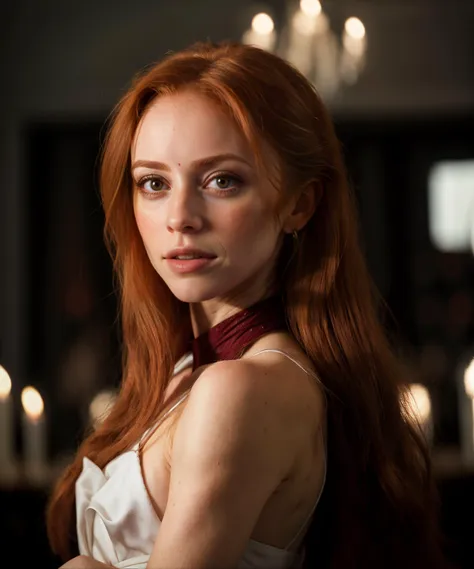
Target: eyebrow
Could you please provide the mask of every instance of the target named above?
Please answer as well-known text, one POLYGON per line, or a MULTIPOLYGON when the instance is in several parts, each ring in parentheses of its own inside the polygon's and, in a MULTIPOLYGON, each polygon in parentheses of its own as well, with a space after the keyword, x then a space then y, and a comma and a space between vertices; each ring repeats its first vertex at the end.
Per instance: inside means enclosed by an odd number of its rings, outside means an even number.
MULTIPOLYGON (((192 162, 190 166, 197 169, 207 167, 211 167, 226 160, 234 160, 239 161, 249 166, 252 166, 249 162, 240 156, 232 153, 226 153, 203 158, 192 162)), ((146 167, 169 172, 171 169, 167 164, 162 162, 149 160, 137 160, 132 165, 132 170, 133 170, 139 167, 146 167)))

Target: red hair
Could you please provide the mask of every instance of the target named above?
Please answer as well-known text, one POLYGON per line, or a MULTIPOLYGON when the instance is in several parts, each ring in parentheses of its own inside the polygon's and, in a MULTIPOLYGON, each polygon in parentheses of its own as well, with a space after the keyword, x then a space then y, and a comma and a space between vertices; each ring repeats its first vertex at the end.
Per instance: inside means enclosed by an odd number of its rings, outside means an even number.
POLYGON ((84 440, 75 458, 56 485, 49 504, 47 522, 50 541, 54 551, 66 560, 74 554, 75 519, 74 512, 74 486, 86 455, 101 468, 136 442, 163 409, 163 396, 177 358, 181 355, 190 333, 188 307, 175 298, 150 264, 134 219, 130 151, 139 121, 153 99, 189 87, 211 98, 225 110, 246 136, 262 165, 262 143, 268 144, 277 156, 280 185, 283 194, 317 182, 323 190, 315 214, 300 233, 299 247, 284 274, 280 274, 291 332, 314 363, 328 396, 328 477, 321 504, 306 539, 308 563, 322 564, 323 556, 331 568, 349 569, 353 567, 442 567, 442 557, 438 540, 433 484, 428 453, 416 429, 405 418, 400 399, 405 380, 379 320, 373 287, 359 245, 356 215, 339 146, 329 114, 314 88, 299 72, 283 60, 258 48, 228 43, 216 45, 204 43, 169 56, 139 76, 116 108, 104 148, 101 173, 101 190, 106 219, 106 233, 120 287, 124 356, 122 385, 116 404, 102 425, 84 440))

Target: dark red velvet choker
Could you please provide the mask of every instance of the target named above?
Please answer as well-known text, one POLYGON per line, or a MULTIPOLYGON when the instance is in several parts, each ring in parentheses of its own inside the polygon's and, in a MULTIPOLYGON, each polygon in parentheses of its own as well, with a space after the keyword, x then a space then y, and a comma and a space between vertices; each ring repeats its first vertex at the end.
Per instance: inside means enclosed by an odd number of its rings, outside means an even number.
POLYGON ((273 296, 238 312, 192 340, 193 370, 201 366, 221 360, 237 359, 254 343, 263 336, 271 332, 287 329, 285 315, 281 298, 273 296))

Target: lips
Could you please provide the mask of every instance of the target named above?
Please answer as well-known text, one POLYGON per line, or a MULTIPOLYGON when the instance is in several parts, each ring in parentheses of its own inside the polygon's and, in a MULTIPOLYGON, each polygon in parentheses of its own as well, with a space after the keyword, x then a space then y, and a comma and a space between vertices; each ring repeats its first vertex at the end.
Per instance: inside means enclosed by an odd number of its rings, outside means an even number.
POLYGON ((172 250, 166 254, 165 258, 168 259, 182 260, 182 261, 198 259, 212 259, 216 257, 216 256, 206 251, 201 250, 193 248, 177 248, 172 250))
POLYGON ((209 258, 202 255, 178 255, 178 256, 171 257, 178 260, 190 260, 194 259, 209 258))
POLYGON ((169 268, 175 273, 181 275, 198 273, 204 270, 207 270, 212 267, 216 258, 215 256, 209 257, 202 257, 182 258, 178 257, 170 257, 166 259, 169 268))

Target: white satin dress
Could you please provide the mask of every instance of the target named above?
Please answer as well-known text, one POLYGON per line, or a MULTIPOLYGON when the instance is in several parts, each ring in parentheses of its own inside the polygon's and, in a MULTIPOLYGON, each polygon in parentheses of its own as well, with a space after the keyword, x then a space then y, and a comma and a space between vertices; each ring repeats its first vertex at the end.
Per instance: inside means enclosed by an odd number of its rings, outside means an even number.
MULTIPOLYGON (((143 478, 138 450, 139 442, 134 447, 115 458, 102 470, 87 457, 83 459, 83 469, 76 482, 75 490, 78 543, 80 553, 121 569, 146 569, 161 522, 152 505, 143 478)), ((296 542, 307 528, 321 496, 322 489, 309 515, 297 533, 285 548, 279 548, 250 539, 238 564, 238 569, 299 569, 302 565, 304 557, 304 550, 290 551, 291 546, 296 542)), ((192 354, 188 354, 178 362, 173 373, 178 373, 192 364, 192 354)), ((309 374, 314 376, 313 372, 308 370, 286 353, 279 350, 261 350, 282 353, 309 374)), ((172 412, 187 397, 188 391, 173 405, 163 417, 172 412)))

